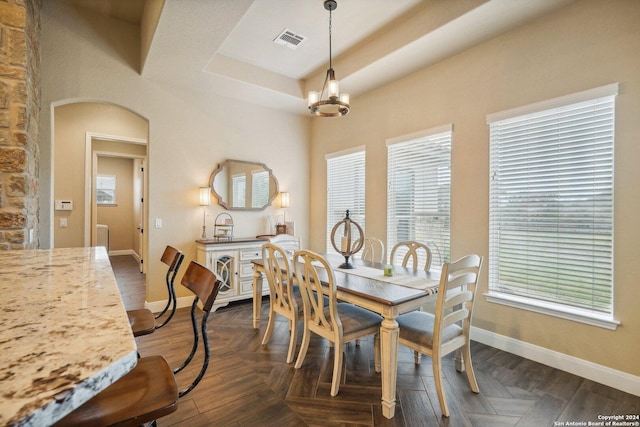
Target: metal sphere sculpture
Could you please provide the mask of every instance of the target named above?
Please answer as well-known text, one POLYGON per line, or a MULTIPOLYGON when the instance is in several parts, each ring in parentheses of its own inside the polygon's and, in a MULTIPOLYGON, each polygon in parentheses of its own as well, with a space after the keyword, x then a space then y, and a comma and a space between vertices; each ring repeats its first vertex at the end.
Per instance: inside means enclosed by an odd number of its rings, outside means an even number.
POLYGON ((353 269, 356 267, 349 262, 349 258, 363 247, 364 241, 364 234, 360 225, 356 222, 350 219, 349 214, 349 209, 346 212, 345 218, 334 225, 331 234, 331 243, 335 250, 345 257, 345 262, 338 267, 340 268, 349 269, 353 269), (336 241, 336 233, 340 237, 339 246, 336 241))

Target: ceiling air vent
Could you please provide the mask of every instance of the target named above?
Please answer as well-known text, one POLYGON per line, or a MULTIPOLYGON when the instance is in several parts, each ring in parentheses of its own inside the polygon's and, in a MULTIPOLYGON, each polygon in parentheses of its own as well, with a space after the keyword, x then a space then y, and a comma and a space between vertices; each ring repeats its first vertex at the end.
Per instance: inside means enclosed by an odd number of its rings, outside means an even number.
POLYGON ((296 49, 299 45, 303 43, 306 37, 302 35, 294 33, 294 32, 288 29, 284 29, 274 40, 274 43, 285 46, 291 49, 296 49))

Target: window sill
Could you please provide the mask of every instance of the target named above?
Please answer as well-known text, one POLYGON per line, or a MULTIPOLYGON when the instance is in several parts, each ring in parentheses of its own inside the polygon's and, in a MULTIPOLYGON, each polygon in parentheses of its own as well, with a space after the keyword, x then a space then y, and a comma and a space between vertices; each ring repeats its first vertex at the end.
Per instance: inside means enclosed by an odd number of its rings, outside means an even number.
POLYGON ((100 207, 116 207, 118 206, 117 203, 97 203, 97 206, 100 207))
POLYGON ((592 313, 584 310, 574 309, 556 304, 528 299, 516 296, 491 291, 483 294, 488 302, 495 303, 547 315, 565 319, 615 331, 621 322, 605 316, 592 313))

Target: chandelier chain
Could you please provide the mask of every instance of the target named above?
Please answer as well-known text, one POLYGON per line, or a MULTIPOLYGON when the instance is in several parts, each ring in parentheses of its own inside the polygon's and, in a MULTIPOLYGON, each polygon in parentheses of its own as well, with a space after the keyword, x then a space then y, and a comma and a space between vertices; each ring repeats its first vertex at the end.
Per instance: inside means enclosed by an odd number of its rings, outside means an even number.
POLYGON ((329 67, 331 70, 332 66, 332 10, 330 7, 329 12, 330 16, 329 17, 329 44, 330 62, 329 67))

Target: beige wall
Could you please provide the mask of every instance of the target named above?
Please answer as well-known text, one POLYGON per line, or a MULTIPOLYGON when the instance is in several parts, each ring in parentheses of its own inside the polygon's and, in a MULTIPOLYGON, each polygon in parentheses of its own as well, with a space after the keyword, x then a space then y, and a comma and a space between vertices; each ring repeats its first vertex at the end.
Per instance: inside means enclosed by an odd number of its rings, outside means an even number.
POLYGON ((104 206, 97 205, 97 223, 109 226, 109 251, 133 250, 134 246, 133 238, 135 227, 133 191, 133 159, 114 157, 99 156, 97 162, 97 173, 100 175, 111 175, 116 177, 116 205, 104 206))
MULTIPOLYGON (((133 25, 99 16, 84 17, 80 8, 69 8, 63 2, 43 1, 42 24, 42 104, 40 150, 42 159, 40 204, 42 234, 46 235, 54 223, 51 213, 52 191, 47 187, 53 182, 57 186, 57 168, 54 175, 50 162, 53 157, 72 160, 75 165, 78 147, 60 148, 56 125, 54 145, 53 134, 52 105, 77 100, 95 100, 121 106, 148 120, 148 213, 152 227, 148 227, 147 301, 153 302, 167 299, 164 283, 166 266, 159 261, 167 244, 185 252, 185 266, 196 257, 195 240, 200 238, 203 212, 198 203, 198 187, 208 184, 212 171, 224 160, 231 159, 264 162, 277 177, 281 190, 290 192, 292 202, 286 217, 295 220, 297 232, 304 242, 308 242, 308 173, 310 118, 285 113, 217 96, 206 91, 190 92, 169 82, 151 80, 140 75, 136 67, 139 44, 139 30, 133 25), (106 32, 97 30, 91 25, 109 29, 108 40, 102 37, 106 32), (156 218, 162 219, 163 227, 159 229, 153 227, 156 218)), ((276 216, 282 210, 273 206, 259 212, 233 212, 235 236, 253 236, 263 233, 265 216, 276 216)), ((217 205, 207 208, 209 233, 213 232, 213 218, 224 209, 217 205)), ((40 247, 49 247, 52 242, 44 237, 40 247)), ((200 66, 197 78, 207 79, 200 66)), ((179 296, 188 294, 178 286, 179 296)))
MULTIPOLYGON (((353 97, 351 114, 342 120, 315 120, 312 127, 311 172, 311 245, 314 250, 324 251, 326 175, 325 154, 360 145, 366 145, 366 230, 373 235, 386 238, 386 139, 449 123, 453 123, 451 216, 452 258, 471 252, 488 256, 489 158, 487 114, 616 82, 620 82, 620 93, 616 101, 615 195, 615 318, 622 322, 616 332, 490 303, 479 295, 474 323, 477 327, 635 375, 640 375, 637 359, 640 352, 640 289, 635 268, 640 255, 640 229, 637 218, 640 211, 640 143, 640 2, 632 0, 600 1, 581 0, 449 59, 363 96, 353 97)), ((480 282, 481 292, 487 291, 488 259, 480 282)))

